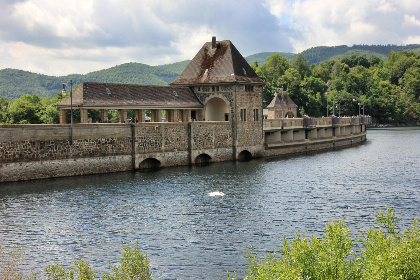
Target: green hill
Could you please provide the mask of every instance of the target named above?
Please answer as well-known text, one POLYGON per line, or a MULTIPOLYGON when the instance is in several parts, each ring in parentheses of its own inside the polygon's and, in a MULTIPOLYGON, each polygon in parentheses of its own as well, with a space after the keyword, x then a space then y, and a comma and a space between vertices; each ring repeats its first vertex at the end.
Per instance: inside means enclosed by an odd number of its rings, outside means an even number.
POLYGON ((409 51, 420 52, 420 44, 414 44, 412 45, 401 46, 393 45, 354 45, 351 47, 345 46, 347 45, 329 47, 323 46, 311 48, 302 52, 302 55, 307 59, 309 64, 318 64, 321 62, 340 58, 352 55, 354 54, 366 57, 367 58, 374 57, 378 57, 385 61, 391 51, 401 52, 399 51, 409 51))
POLYGON ((62 83, 72 80, 74 85, 87 81, 92 82, 122 83, 131 84, 167 85, 177 77, 185 68, 188 65, 189 61, 180 62, 166 65, 154 66, 138 63, 126 63, 111 68, 89 73, 85 75, 73 74, 59 77, 43 75, 15 69, 6 69, 0 70, 0 97, 5 97, 14 99, 24 94, 36 94, 42 97, 51 96, 55 96, 58 92, 62 90, 62 83))
MULTIPOLYGON (((35 94, 42 97, 48 96, 53 98, 62 88, 62 83, 73 80, 74 85, 84 82, 99 82, 156 85, 167 85, 177 77, 185 68, 188 64, 189 60, 166 65, 152 66, 140 63, 125 63, 111 68, 93 72, 84 75, 74 74, 58 77, 32 73, 25 71, 13 69, 6 69, 0 70, 0 97, 6 97, 9 99, 15 99, 24 94, 35 94)), ((385 60, 390 51, 411 51, 420 52, 420 44, 415 45, 400 46, 392 45, 355 45, 351 47, 346 46, 326 47, 324 46, 311 48, 302 52, 302 55, 307 59, 309 64, 319 64, 320 62, 340 58, 354 54, 361 55, 369 58, 375 56, 385 60)), ((260 65, 266 63, 268 57, 277 52, 262 52, 244 58, 251 64, 257 61, 260 65)), ((279 52, 278 53, 287 59, 293 59, 298 54, 279 52)))
POLYGON ((251 64, 255 64, 255 62, 258 62, 259 65, 262 65, 266 63, 268 58, 272 55, 277 53, 289 60, 297 56, 297 54, 281 52, 262 52, 264 53, 259 53, 251 55, 245 58, 248 63, 251 64))

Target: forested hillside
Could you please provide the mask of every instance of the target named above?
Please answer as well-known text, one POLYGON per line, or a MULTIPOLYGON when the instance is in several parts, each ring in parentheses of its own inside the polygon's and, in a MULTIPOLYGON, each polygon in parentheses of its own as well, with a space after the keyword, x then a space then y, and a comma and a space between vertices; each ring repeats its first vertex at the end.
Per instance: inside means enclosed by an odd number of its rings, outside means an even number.
POLYGON ((300 53, 307 59, 309 64, 318 64, 324 61, 341 58, 355 54, 368 58, 373 57, 378 57, 384 60, 388 57, 388 54, 392 51, 396 52, 405 51, 409 51, 420 52, 420 44, 414 44, 410 45, 403 46, 391 45, 354 45, 350 47, 343 45, 342 46, 326 47, 324 46, 311 48, 300 53))
MULTIPOLYGON (((180 62, 166 65, 154 66, 138 63, 128 63, 116 66, 111 68, 89 73, 85 75, 75 74, 59 77, 43 75, 20 70, 10 69, 6 69, 0 70, 0 97, 5 97, 8 99, 14 99, 25 94, 35 94, 41 97, 54 97, 62 88, 62 83, 69 82, 71 79, 75 85, 86 81, 93 82, 123 83, 132 84, 168 85, 172 81, 183 71, 190 61, 188 60, 180 62)), ((354 54, 368 58, 373 57, 378 57, 385 61, 390 51, 409 51, 420 52, 420 45, 415 45, 399 46, 391 45, 381 46, 355 45, 351 47, 344 46, 330 47, 318 47, 305 50, 302 54, 307 60, 309 65, 313 63, 318 64, 321 62, 340 58, 354 54)), ((272 54, 278 54, 290 61, 296 58, 297 54, 277 52, 265 52, 256 54, 246 57, 247 63, 254 64, 263 65, 272 54)))
POLYGON ((337 116, 351 116, 361 114, 367 114, 372 115, 375 123, 386 124, 415 124, 420 125, 420 53, 404 51, 400 52, 391 52, 385 62, 377 57, 368 58, 357 55, 353 55, 339 59, 324 61, 317 65, 313 64, 309 65, 307 60, 301 53, 290 62, 278 54, 271 55, 264 65, 253 66, 258 75, 264 79, 267 83, 263 90, 263 101, 266 106, 273 98, 275 92, 286 91, 299 108, 299 116, 308 115, 314 117, 322 117, 333 113, 337 116))
POLYGON ((264 53, 259 53, 252 55, 249 56, 245 58, 249 64, 254 64, 261 65, 265 64, 270 56, 274 54, 279 54, 283 57, 289 60, 294 58, 298 55, 297 54, 281 52, 262 52, 264 53))
POLYGON ((97 82, 138 84, 159 85, 167 85, 177 77, 185 68, 190 61, 183 61, 177 63, 158 66, 151 66, 139 63, 128 63, 116 66, 111 68, 89 73, 85 75, 75 74, 58 77, 36 74, 21 70, 9 69, 0 70, 0 97, 5 97, 9 99, 14 99, 25 94, 35 94, 41 97, 54 97, 62 88, 62 84, 73 80, 73 84, 76 85, 86 81, 97 82))
MULTIPOLYGON (((348 115, 369 114, 373 116, 375 122, 383 124, 420 124, 420 45, 412 45, 404 47, 392 46, 346 46, 313 48, 297 55, 286 53, 262 53, 246 57, 259 76, 267 82, 263 90, 263 98, 264 106, 268 105, 274 96, 275 91, 285 90, 299 107, 299 116, 306 115, 318 117, 333 113, 340 116, 348 115), (310 59, 321 62, 312 64, 310 59), (385 55, 391 49, 397 49, 385 55)), ((111 68, 82 75, 75 74, 62 77, 54 77, 26 72, 21 70, 5 69, 0 71, 0 123, 58 123, 58 111, 55 105, 64 97, 60 94, 62 83, 73 80, 74 86, 85 81, 98 82, 166 85, 173 81, 185 68, 190 61, 184 61, 167 65, 153 66, 137 63, 122 64, 111 68)))

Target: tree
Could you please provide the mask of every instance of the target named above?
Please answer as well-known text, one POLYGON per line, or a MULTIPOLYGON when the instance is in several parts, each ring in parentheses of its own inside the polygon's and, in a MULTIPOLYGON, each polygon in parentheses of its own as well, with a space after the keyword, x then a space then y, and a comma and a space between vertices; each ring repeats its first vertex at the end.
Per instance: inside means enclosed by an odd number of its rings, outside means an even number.
POLYGON ((297 103, 295 102, 298 106, 302 106, 304 109, 306 114, 310 116, 316 117, 320 117, 323 115, 323 111, 326 106, 326 102, 325 93, 327 90, 327 86, 321 79, 313 77, 305 77, 301 84, 301 92, 300 97, 297 103))
POLYGON ((41 123, 39 115, 41 107, 41 100, 39 96, 26 94, 13 101, 10 103, 8 112, 9 116, 8 122, 14 124, 37 124, 41 123))
POLYGON ((267 63, 257 68, 257 74, 262 75, 265 79, 266 82, 270 82, 274 84, 277 83, 279 78, 284 75, 285 71, 289 68, 290 68, 290 65, 286 59, 279 54, 277 53, 272 55, 268 58, 267 63))
POLYGON ((302 80, 303 80, 305 76, 309 73, 309 68, 307 59, 301 54, 297 54, 299 55, 293 60, 292 65, 298 72, 299 73, 302 80))
POLYGON ((0 100, 0 123, 6 123, 7 121, 8 103, 9 105, 8 99, 7 101, 6 97, 1 97, 0 100))

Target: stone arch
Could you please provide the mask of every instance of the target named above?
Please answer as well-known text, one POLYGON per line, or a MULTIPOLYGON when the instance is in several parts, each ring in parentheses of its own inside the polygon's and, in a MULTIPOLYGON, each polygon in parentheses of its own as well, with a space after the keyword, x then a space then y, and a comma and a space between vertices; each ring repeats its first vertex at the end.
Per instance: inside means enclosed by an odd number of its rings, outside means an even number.
POLYGON ((146 158, 146 159, 142 161, 139 165, 139 169, 159 169, 161 166, 161 162, 158 160, 154 158, 146 158))
POLYGON ((226 98, 222 95, 218 94, 219 95, 213 95, 205 100, 204 115, 205 120, 210 121, 229 121, 231 117, 230 116, 230 104, 226 98))
POLYGON ((287 113, 286 111, 285 118, 294 118, 295 117, 293 112, 292 111, 288 111, 287 113))
POLYGON ((194 161, 196 166, 197 165, 201 166, 203 165, 207 165, 211 163, 211 159, 213 158, 207 154, 203 153, 196 157, 194 161))
POLYGON ((238 155, 238 161, 248 161, 252 160, 253 156, 252 156, 251 152, 248 151, 248 150, 245 150, 241 151, 238 155))

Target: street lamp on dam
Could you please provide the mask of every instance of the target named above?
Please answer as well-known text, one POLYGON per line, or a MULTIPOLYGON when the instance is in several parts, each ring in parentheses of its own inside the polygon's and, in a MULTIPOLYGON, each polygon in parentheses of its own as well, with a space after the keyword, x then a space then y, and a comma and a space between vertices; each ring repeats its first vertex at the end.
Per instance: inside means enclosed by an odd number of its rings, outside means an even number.
POLYGON ((71 136, 70 145, 73 145, 73 110, 72 93, 72 81, 71 79, 69 83, 63 83, 63 88, 62 93, 65 94, 66 94, 66 87, 70 86, 70 110, 71 128, 71 136))
POLYGON ((362 107, 363 113, 363 117, 365 114, 365 105, 363 101, 362 103, 360 96, 358 99, 354 98, 353 97, 353 102, 356 102, 357 100, 358 109, 358 113, 360 117, 361 114, 361 106, 364 106, 362 107))

